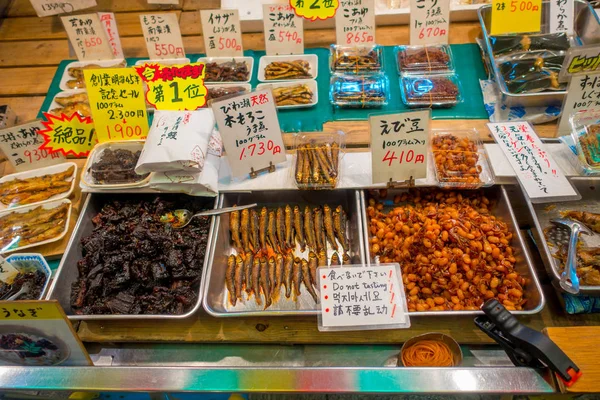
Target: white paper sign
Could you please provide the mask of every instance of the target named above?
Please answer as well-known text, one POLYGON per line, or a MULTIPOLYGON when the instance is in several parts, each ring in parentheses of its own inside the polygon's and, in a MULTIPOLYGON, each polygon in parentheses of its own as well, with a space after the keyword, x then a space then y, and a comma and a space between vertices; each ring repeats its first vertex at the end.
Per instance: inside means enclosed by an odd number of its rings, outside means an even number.
POLYGON ((319 319, 319 331, 342 330, 358 330, 389 329, 401 327, 406 328, 411 327, 407 309, 404 290, 400 283, 402 277, 398 264, 382 264, 374 266, 320 267, 317 271, 319 286, 321 310, 321 315, 319 319))
POLYGON ((239 12, 236 10, 200 10, 202 28, 205 47, 205 52, 208 57, 232 57, 243 56, 243 49, 241 31, 241 27, 239 19, 239 12))
POLYGON ((417 45, 447 44, 449 35, 450 8, 449 7, 450 1, 438 0, 411 0, 410 11, 410 45, 417 45))
POLYGON ((97 5, 96 0, 30 0, 30 1, 38 16, 38 17, 42 17, 72 12, 83 9, 94 7, 97 5))
POLYGON ((57 152, 51 154, 46 150, 40 150, 39 148, 44 142, 43 137, 37 133, 45 128, 40 120, 0 130, 0 148, 6 156, 17 172, 29 170, 51 165, 59 164, 65 161, 65 156, 57 152))
POLYGON ((92 14, 76 15, 61 17, 64 26, 70 41, 80 61, 87 61, 108 60, 115 59, 112 49, 103 27, 97 13, 92 14))
POLYGON ((143 14, 139 16, 149 56, 151 60, 168 59, 184 58, 185 54, 177 14, 175 13, 162 13, 158 14, 143 14))
POLYGON ((11 285, 14 279, 18 274, 20 272, 8 262, 0 255, 0 281, 4 282, 11 285))
POLYGON ((266 55, 291 54, 304 54, 304 41, 303 18, 297 16, 290 4, 263 4, 263 15, 266 55))
POLYGON ((124 57, 118 30, 116 22, 114 13, 108 12, 98 12, 99 17, 103 27, 105 33, 113 52, 115 59, 123 59, 124 57))
POLYGON ((568 88, 567 95, 564 101, 558 131, 559 136, 570 134, 570 125, 569 121, 571 116, 580 111, 596 111, 600 110, 600 71, 593 73, 585 73, 572 76, 568 88))
POLYGON ((336 32, 336 43, 339 45, 366 45, 375 44, 375 9, 374 0, 340 0, 340 4, 335 16, 336 32))
POLYGON ((574 13, 574 0, 550 0, 550 33, 566 32, 569 36, 573 33, 574 25, 573 19, 574 13))
POLYGON ((411 178, 418 179, 427 178, 427 165, 428 151, 430 110, 419 111, 382 115, 372 115, 369 119, 370 124, 371 140, 373 183, 387 183, 390 179, 395 182, 404 181, 411 178))
POLYGON ((568 82, 572 75, 585 72, 590 73, 600 71, 600 45, 595 45, 572 47, 568 50, 567 54, 559 75, 559 82, 568 82))
POLYGON ((285 149, 277 116, 274 100, 270 89, 264 89, 212 103, 212 107, 228 158, 233 177, 242 177, 248 175, 250 172, 269 167, 270 163, 275 164, 281 163, 286 161, 285 149))
POLYGON ((554 201, 558 198, 565 200, 573 200, 581 198, 573 188, 539 138, 529 123, 524 121, 495 123, 487 124, 493 136, 514 169, 520 183, 533 203, 541 203, 554 201))

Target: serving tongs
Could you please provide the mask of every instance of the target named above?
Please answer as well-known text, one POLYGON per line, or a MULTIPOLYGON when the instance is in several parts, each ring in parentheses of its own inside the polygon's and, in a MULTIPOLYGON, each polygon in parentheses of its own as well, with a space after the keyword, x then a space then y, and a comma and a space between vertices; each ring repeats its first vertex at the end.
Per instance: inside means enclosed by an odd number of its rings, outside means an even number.
POLYGON ((178 209, 160 216, 160 222, 170 224, 175 229, 179 229, 183 228, 189 224, 193 218, 203 216, 210 216, 223 214, 227 213, 256 207, 257 203, 252 204, 215 209, 213 209, 204 211, 194 214, 190 211, 186 209, 178 209))
POLYGON ((580 290, 580 284, 576 269, 577 269, 577 247, 579 239, 579 234, 582 233, 589 235, 593 235, 593 232, 583 224, 574 220, 566 218, 561 218, 550 220, 553 224, 566 227, 570 232, 568 247, 567 259, 559 283, 562 289, 571 294, 578 294, 580 290))

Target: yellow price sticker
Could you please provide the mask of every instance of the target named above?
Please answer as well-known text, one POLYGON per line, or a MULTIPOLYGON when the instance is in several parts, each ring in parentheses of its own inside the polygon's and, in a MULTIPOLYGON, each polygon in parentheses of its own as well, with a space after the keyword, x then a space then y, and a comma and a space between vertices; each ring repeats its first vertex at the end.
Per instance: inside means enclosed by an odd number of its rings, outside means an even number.
POLYGON ((56 301, 13 301, 3 302, 0 306, 0 321, 5 320, 17 321, 21 320, 48 319, 63 319, 63 315, 62 310, 56 301))
POLYGON ((339 0, 290 0, 290 5, 298 16, 306 19, 313 20, 313 21, 318 19, 325 20, 334 17, 339 6, 339 0))
POLYGON ((492 6, 491 35, 496 35, 516 33, 540 32, 541 28, 541 16, 542 0, 494 0, 492 6))
POLYGON ((97 142, 95 133, 94 124, 90 117, 83 117, 76 112, 69 116, 64 114, 60 116, 44 113, 44 115, 47 120, 42 122, 46 129, 37 132, 44 137, 44 143, 40 146, 40 150, 45 150, 51 153, 59 152, 66 156, 71 155, 75 157, 86 157, 97 142))
POLYGON ((148 88, 146 95, 146 101, 158 110, 191 111, 204 107, 207 101, 207 89, 204 83, 205 71, 205 63, 195 63, 165 66, 153 63, 147 63, 135 68, 137 72, 143 81, 147 84, 148 88))

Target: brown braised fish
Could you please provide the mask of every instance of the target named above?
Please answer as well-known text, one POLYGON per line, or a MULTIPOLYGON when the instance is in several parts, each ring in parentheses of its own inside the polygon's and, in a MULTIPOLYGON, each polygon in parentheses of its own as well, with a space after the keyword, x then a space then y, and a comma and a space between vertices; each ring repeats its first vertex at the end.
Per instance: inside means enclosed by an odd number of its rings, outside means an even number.
POLYGON ((279 207, 276 214, 276 227, 277 239, 279 243, 281 250, 285 249, 286 247, 285 221, 284 210, 283 208, 279 207))
POLYGON ((338 246, 336 240, 334 232, 333 220, 333 216, 332 209, 328 205, 324 205, 323 209, 324 215, 324 221, 325 231, 327 239, 334 250, 338 250, 338 246))
POLYGON ((272 303, 271 297, 271 293, 269 277, 269 268, 265 257, 261 257, 260 262, 260 282, 261 288, 265 297, 265 309, 269 307, 272 303))
POLYGON ((253 261, 252 274, 252 287, 257 305, 261 305, 262 304, 260 292, 261 292, 260 287, 260 260, 258 256, 256 256, 253 261))
POLYGON ((343 206, 338 206, 334 214, 334 226, 335 232, 340 243, 344 251, 348 251, 348 242, 346 236, 346 216, 345 212, 342 207, 343 206))
POLYGON ((252 251, 256 252, 260 249, 259 232, 259 217, 258 212, 254 209, 250 209, 250 242, 252 247, 252 251))
POLYGON ((303 282, 306 288, 313 298, 316 304, 317 302, 318 304, 318 298, 316 293, 311 282, 311 275, 308 262, 306 259, 302 259, 302 272, 303 282))
POLYGON ((306 206, 304 213, 304 226, 306 241, 310 249, 317 250, 314 225, 314 221, 312 212, 309 206, 306 206))
POLYGON ((293 222, 293 213, 292 209, 290 205, 285 205, 285 243, 287 248, 290 249, 294 247, 293 222))
POLYGON ((273 250, 276 251, 278 247, 278 244, 276 234, 276 215, 275 211, 269 211, 269 214, 267 230, 268 240, 273 250))
POLYGON ((292 271, 292 277, 294 289, 294 292, 296 296, 300 296, 301 294, 300 286, 302 281, 302 270, 301 259, 297 257, 294 260, 292 271))
POLYGON ((322 211, 320 207, 316 207, 314 210, 314 225, 316 242, 317 250, 321 250, 322 249, 326 250, 326 245, 324 236, 324 229, 323 216, 322 211))
POLYGON ((242 249, 242 246, 240 238, 240 211, 234 211, 230 213, 230 229, 232 237, 233 245, 238 251, 242 249))
POLYGON ((260 246, 264 251, 267 247, 267 230, 268 212, 266 207, 262 207, 260 214, 259 223, 259 232, 260 246))
POLYGON ((310 252, 309 254, 309 258, 308 262, 310 275, 310 280, 315 287, 317 287, 317 275, 318 261, 317 256, 314 252, 310 252))
POLYGON ((339 256, 337 252, 334 252, 331 257, 331 266, 339 266, 340 264, 340 260, 339 256))
POLYGON ((253 292, 252 275, 252 271, 254 259, 253 253, 249 252, 245 255, 244 269, 245 292, 249 295, 253 292))
POLYGON ((230 303, 235 307, 237 300, 235 292, 234 278, 236 263, 236 258, 234 255, 230 255, 227 260, 227 265, 225 275, 226 273, 225 279, 226 285, 229 295, 229 299, 230 303))
POLYGON ((248 209, 244 209, 241 213, 241 221, 240 226, 242 241, 243 248, 245 252, 250 252, 250 213, 248 209))
POLYGON ((295 239, 300 246, 303 253, 306 248, 306 244, 303 224, 302 213, 299 206, 295 205, 293 211, 295 239))
POLYGON ((236 299, 241 300, 243 299, 242 294, 243 283, 244 277, 244 261, 242 257, 238 254, 236 258, 236 264, 234 274, 234 281, 235 295, 236 299))
POLYGON ((294 259, 293 255, 291 253, 286 255, 284 262, 284 274, 283 283, 285 287, 286 297, 290 298, 291 293, 292 289, 292 274, 294 259))

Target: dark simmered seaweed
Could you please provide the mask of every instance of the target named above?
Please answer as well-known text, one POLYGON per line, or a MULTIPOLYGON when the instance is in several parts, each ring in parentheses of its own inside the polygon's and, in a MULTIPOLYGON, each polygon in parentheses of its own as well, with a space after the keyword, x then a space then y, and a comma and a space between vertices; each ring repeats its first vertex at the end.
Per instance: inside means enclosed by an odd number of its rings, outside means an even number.
POLYGON ((498 56, 517 52, 528 51, 548 50, 557 51, 566 51, 570 48, 568 36, 564 32, 562 33, 527 35, 510 35, 490 36, 490 42, 492 47, 493 55, 498 56))
POLYGON ((523 93, 535 93, 547 90, 558 90, 564 88, 558 83, 557 75, 560 71, 565 56, 551 56, 549 57, 541 57, 509 61, 503 63, 499 65, 499 69, 506 83, 508 90, 512 93, 518 94, 523 93))

